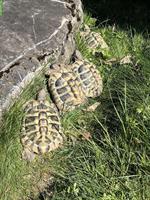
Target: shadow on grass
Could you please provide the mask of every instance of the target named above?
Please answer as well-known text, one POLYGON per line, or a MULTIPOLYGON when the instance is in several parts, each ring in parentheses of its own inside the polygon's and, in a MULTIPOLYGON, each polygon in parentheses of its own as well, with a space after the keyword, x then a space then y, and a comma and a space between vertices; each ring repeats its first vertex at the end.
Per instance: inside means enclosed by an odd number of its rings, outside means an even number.
MULTIPOLYGON (((113 192, 116 198, 113 198, 113 193, 110 199, 130 199, 137 189, 137 199, 146 199, 148 190, 147 186, 149 169, 147 162, 147 158, 142 156, 148 154, 149 145, 148 140, 149 136, 146 132, 146 123, 140 115, 136 114, 136 109, 143 101, 144 90, 147 90, 146 81, 135 75, 132 66, 121 66, 117 69, 112 69, 112 75, 107 82, 102 95, 95 100, 101 103, 95 112, 85 114, 81 111, 75 113, 74 119, 72 122, 74 127, 79 128, 78 125, 79 121, 84 119, 87 130, 91 133, 93 140, 87 141, 78 141, 75 146, 69 146, 54 157, 55 159, 51 161, 55 163, 54 172, 56 175, 53 185, 49 187, 39 195, 38 200, 42 200, 46 199, 47 192, 52 191, 53 195, 52 199, 62 200, 79 199, 80 197, 87 200, 87 193, 89 198, 97 200, 100 196, 103 200, 103 194, 109 193, 113 192), (119 189, 112 189, 116 184, 119 189), (130 187, 125 186, 127 182, 130 187), (143 163, 142 159, 146 159, 143 163), (136 89, 138 85, 139 90, 136 89), (121 195, 125 195, 122 198, 121 195)), ((81 131, 83 127, 80 125, 81 131)))
POLYGON ((148 30, 149 32, 150 28, 150 3, 147 1, 135 0, 137 1, 127 0, 129 1, 123 0, 93 0, 91 3, 91 0, 82 0, 84 9, 88 12, 92 14, 92 16, 98 19, 97 21, 97 25, 103 24, 106 25, 119 25, 119 27, 124 29, 128 28, 128 30, 131 26, 131 28, 136 30, 136 32, 142 32, 142 33, 148 30))

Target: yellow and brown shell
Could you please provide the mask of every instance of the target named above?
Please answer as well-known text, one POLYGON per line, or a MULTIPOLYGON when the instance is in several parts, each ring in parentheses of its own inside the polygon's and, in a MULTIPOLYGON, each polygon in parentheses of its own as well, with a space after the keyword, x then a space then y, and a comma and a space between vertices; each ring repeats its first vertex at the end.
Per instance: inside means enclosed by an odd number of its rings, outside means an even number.
POLYGON ((53 150, 59 147, 63 142, 63 136, 62 129, 59 116, 57 109, 54 104, 51 103, 46 100, 33 100, 29 102, 28 102, 25 107, 25 116, 23 122, 23 126, 21 140, 22 144, 24 148, 29 150, 30 152, 38 154, 42 154, 53 150))
POLYGON ((102 77, 101 77, 99 72, 93 64, 87 61, 83 60, 76 60, 71 66, 72 71, 74 71, 74 72, 78 78, 79 81, 82 87, 82 89, 86 97, 96 97, 100 95, 102 91, 103 86, 102 81, 102 77))
POLYGON ((53 100, 57 107, 60 112, 63 112, 71 110, 85 102, 85 96, 82 90, 82 88, 80 82, 74 73, 70 70, 66 68, 65 67, 61 69, 61 67, 58 69, 51 69, 50 71, 50 75, 48 83, 50 92, 52 96, 53 100))
POLYGON ((90 50, 94 51, 98 48, 104 49, 108 49, 109 48, 105 41, 104 40, 100 33, 89 30, 91 29, 86 25, 85 28, 85 30, 81 31, 80 34, 81 36, 84 40, 89 49, 92 49, 90 50))

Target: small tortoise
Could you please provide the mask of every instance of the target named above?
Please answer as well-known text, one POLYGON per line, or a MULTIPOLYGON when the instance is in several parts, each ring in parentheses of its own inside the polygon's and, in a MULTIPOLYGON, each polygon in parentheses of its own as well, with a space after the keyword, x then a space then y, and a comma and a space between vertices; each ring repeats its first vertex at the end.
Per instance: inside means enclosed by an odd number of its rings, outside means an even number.
POLYGON ((28 102, 25 106, 25 116, 23 122, 23 126, 21 140, 22 144, 24 148, 23 154, 23 158, 30 161, 34 159, 36 153, 37 154, 43 154, 47 152, 51 151, 59 147, 63 142, 63 136, 59 115, 57 109, 54 104, 50 103, 46 99, 46 91, 43 89, 39 92, 37 100, 32 100, 28 102))
POLYGON ((51 68, 48 73, 49 77, 48 84, 50 93, 51 93, 52 98, 61 114, 67 111, 72 110, 76 107, 82 104, 86 101, 86 98, 82 90, 81 84, 76 75, 69 69, 69 64, 68 66, 60 65, 52 65, 51 68))
POLYGON ((95 32, 91 31, 89 27, 86 24, 84 30, 85 31, 81 31, 80 34, 83 39, 84 39, 86 44, 87 44, 88 48, 94 52, 95 52, 97 48, 106 49, 110 48, 108 46, 101 35, 100 34, 100 33, 95 32))
POLYGON ((74 71, 74 72, 78 78, 79 82, 81 83, 82 89, 86 97, 96 97, 100 95, 102 91, 103 86, 102 81, 102 79, 99 72, 93 64, 85 60, 76 60, 71 66, 72 71, 74 71))

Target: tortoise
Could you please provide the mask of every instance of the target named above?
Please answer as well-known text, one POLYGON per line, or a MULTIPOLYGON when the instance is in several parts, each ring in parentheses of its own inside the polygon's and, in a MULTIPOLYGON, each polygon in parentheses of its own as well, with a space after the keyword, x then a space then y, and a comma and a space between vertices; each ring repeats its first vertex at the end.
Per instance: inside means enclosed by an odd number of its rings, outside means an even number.
POLYGON ((53 64, 47 74, 49 75, 48 84, 49 90, 51 94, 52 98, 58 109, 60 113, 63 113, 67 111, 70 111, 84 103, 85 103, 86 99, 86 98, 82 90, 81 84, 76 75, 76 74, 73 73, 70 68, 70 65, 66 66, 62 64, 59 65, 53 64))
POLYGON ((38 100, 32 100, 26 103, 25 106, 24 110, 25 112, 25 116, 23 120, 23 125, 21 139, 22 144, 24 148, 23 154, 22 155, 23 159, 25 159, 29 161, 33 160, 36 154, 43 154, 50 151, 54 150, 60 146, 63 142, 63 134, 58 111, 55 105, 46 100, 47 93, 46 93, 45 89, 41 89, 39 93, 37 99, 38 100))
POLYGON ((71 70, 75 73, 78 78, 79 83, 80 82, 82 89, 82 90, 86 97, 96 97, 100 95, 102 91, 103 86, 102 79, 102 78, 99 72, 96 68, 96 66, 88 61, 83 59, 82 56, 78 50, 76 50, 75 55, 75 62, 71 65, 70 66, 71 70))
POLYGON ((80 32, 81 37, 84 39, 86 44, 91 51, 92 49, 92 51, 94 54, 98 47, 99 48, 104 49, 108 49, 108 46, 101 35, 100 34, 100 33, 95 32, 91 31, 89 27, 86 25, 85 24, 84 30, 80 32))

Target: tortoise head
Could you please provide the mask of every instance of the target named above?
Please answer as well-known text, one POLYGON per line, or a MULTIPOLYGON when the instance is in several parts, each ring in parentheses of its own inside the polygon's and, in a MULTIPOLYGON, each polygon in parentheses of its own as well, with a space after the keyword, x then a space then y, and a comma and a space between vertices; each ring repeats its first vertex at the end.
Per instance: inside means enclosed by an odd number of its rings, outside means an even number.
POLYGON ((37 97, 37 98, 39 101, 43 101, 46 100, 47 93, 45 89, 41 89, 38 94, 37 97))

